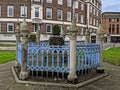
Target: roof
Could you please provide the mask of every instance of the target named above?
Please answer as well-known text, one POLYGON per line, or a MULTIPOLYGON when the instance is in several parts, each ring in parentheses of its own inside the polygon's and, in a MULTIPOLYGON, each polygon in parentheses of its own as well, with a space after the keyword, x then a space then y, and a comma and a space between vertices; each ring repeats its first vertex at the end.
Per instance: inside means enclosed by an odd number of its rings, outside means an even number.
POLYGON ((120 12, 103 12, 102 15, 107 14, 120 14, 120 12))

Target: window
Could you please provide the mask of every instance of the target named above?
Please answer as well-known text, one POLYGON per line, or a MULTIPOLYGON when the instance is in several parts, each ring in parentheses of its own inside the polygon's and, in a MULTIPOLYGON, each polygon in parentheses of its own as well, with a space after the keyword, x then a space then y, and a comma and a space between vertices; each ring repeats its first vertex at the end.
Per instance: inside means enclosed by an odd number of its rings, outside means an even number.
POLYGON ((58 20, 62 20, 62 10, 58 10, 57 12, 57 16, 58 20))
POLYGON ((92 14, 92 6, 90 6, 90 11, 92 14))
POLYGON ((41 0, 34 0, 34 2, 41 2, 41 0))
POLYGON ((84 9, 84 5, 85 4, 81 3, 81 8, 82 12, 84 9))
POLYGON ((72 6, 72 4, 71 0, 67 0, 67 6, 70 7, 72 6))
POLYGON ((119 22, 119 18, 117 18, 117 22, 119 22))
POLYGON ((81 23, 84 23, 84 15, 81 15, 81 23))
POLYGON ((52 19, 52 9, 50 8, 46 8, 46 18, 48 19, 52 19))
POLYGON ((112 34, 116 33, 114 31, 114 29, 115 25, 112 25, 112 34))
POLYGON ((73 5, 73 8, 74 6, 77 10, 78 8, 78 1, 75 1, 73 5))
POLYGON ((52 0, 47 0, 47 3, 52 3, 52 0))
POLYGON ((61 35, 63 31, 62 25, 59 25, 60 31, 61 35))
POLYGON ((51 33, 52 31, 52 25, 50 24, 46 24, 46 33, 51 33))
POLYGON ((112 22, 116 21, 114 20, 116 19, 112 19, 112 22))
POLYGON ((25 6, 21 6, 21 17, 27 17, 27 7, 25 6))
POLYGON ((1 5, 0 7, 0 18, 1 16, 1 5))
POLYGON ((75 17, 77 23, 78 21, 78 13, 75 13, 75 17))
POLYGON ((35 17, 39 17, 39 8, 35 8, 35 17))
POLYGON ((115 30, 117 30, 116 33, 119 34, 119 25, 117 25, 117 29, 115 30))
POLYGON ((13 17, 14 15, 14 6, 13 5, 9 5, 8 7, 7 5, 7 16, 9 17, 13 17))
POLYGON ((67 11, 67 21, 71 21, 71 12, 69 11, 67 11))
POLYGON ((69 33, 70 27, 71 26, 67 26, 67 33, 69 33))
POLYGON ((92 26, 92 17, 90 17, 90 23, 92 26))
POLYGON ((84 33, 84 29, 82 27, 80 30, 80 35, 83 35, 84 33))
POLYGON ((96 23, 95 17, 93 20, 94 20, 93 23, 94 26, 96 23))
POLYGON ((58 4, 60 5, 63 5, 63 0, 58 0, 58 4))
POLYGON ((14 32, 14 23, 7 23, 7 32, 14 32))
POLYGON ((38 27, 38 23, 34 23, 34 32, 36 32, 37 31, 39 26, 38 27))
POLYGON ((96 20, 96 26, 98 26, 98 20, 96 20))

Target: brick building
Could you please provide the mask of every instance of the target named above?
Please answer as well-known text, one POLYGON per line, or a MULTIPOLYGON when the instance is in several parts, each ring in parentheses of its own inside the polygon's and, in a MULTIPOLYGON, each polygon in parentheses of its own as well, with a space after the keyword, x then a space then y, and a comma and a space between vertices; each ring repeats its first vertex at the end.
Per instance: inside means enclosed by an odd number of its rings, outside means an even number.
MULTIPOLYGON (((52 27, 56 24, 60 25, 61 33, 64 31, 67 35, 70 27, 73 14, 73 7, 75 8, 76 24, 77 22, 78 32, 78 40, 84 40, 86 27, 87 28, 89 28, 91 35, 91 40, 92 42, 96 42, 96 30, 98 29, 98 25, 100 21, 101 13, 101 0, 0 0, 0 41, 9 40, 15 40, 15 35, 14 35, 17 19, 18 21, 18 18, 21 23, 25 17, 28 24, 30 32, 35 32, 40 28, 42 34, 41 38, 45 38, 48 39, 48 37, 52 32, 52 27), (45 36, 47 37, 44 37, 45 36)), ((66 39, 67 41, 67 38, 66 39)))
POLYGON ((103 13, 102 14, 102 25, 105 33, 106 39, 107 41, 107 37, 109 34, 110 38, 110 41, 113 42, 120 42, 120 12, 105 12, 103 13))

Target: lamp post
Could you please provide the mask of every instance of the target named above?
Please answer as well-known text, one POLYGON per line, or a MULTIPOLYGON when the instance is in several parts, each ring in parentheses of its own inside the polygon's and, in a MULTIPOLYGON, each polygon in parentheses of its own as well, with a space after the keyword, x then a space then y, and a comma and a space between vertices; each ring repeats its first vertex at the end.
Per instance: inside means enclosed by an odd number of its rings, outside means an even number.
POLYGON ((97 42, 100 46, 100 66, 101 67, 97 68, 97 72, 100 73, 104 73, 104 69, 102 65, 103 61, 102 60, 102 56, 103 44, 104 32, 102 27, 100 23, 97 31, 97 42))

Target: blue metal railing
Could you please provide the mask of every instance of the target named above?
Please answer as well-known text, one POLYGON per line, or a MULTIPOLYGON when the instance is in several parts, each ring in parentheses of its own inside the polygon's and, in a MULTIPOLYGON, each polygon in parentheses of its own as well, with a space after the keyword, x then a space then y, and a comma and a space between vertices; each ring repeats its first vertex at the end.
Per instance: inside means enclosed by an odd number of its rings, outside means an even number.
POLYGON ((18 62, 21 66, 22 62, 22 44, 20 43, 18 43, 17 48, 18 49, 17 52, 18 56, 17 54, 17 57, 18 62))
MULTIPOLYGON (((30 42, 27 46, 28 50, 27 51, 27 70, 34 71, 38 71, 42 72, 42 76, 43 76, 43 72, 47 72, 47 76, 48 74, 48 72, 52 72, 52 76, 54 76, 54 72, 58 73, 59 76, 59 73, 62 73, 62 77, 64 78, 64 74, 67 73, 69 73, 70 59, 70 51, 69 42, 65 42, 65 45, 61 46, 55 46, 51 45, 51 47, 48 42, 42 42, 39 44, 30 42)), ((89 69, 92 69, 98 67, 100 64, 100 45, 85 44, 81 43, 83 44, 77 42, 76 51, 77 49, 77 70, 78 72, 81 71, 89 69)), ((21 45, 19 42, 18 47, 18 61, 20 64, 21 66, 22 54, 21 49, 21 45)))

